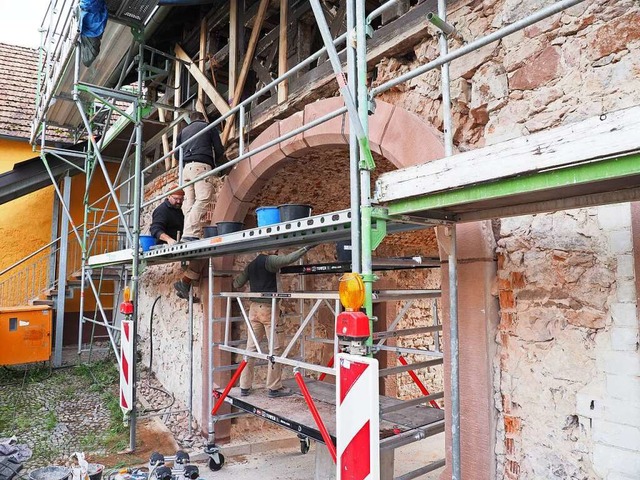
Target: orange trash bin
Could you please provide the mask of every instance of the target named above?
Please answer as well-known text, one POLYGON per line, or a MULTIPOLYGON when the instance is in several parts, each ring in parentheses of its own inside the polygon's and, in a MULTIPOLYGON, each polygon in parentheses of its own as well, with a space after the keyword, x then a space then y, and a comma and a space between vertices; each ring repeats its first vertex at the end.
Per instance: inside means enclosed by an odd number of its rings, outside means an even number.
POLYGON ((16 365, 36 362, 49 361, 51 356, 52 310, 49 306, 41 306, 13 307, 0 307, 0 366, 16 365))

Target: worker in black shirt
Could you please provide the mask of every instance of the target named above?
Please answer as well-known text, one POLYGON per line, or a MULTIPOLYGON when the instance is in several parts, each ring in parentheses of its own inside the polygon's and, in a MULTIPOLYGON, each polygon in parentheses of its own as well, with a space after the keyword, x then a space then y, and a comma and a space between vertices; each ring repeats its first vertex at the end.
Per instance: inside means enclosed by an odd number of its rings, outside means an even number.
MULTIPOLYGON (((233 287, 239 289, 249 281, 251 292, 277 292, 277 273, 281 268, 294 262, 303 256, 312 247, 306 246, 287 255, 270 255, 260 254, 246 266, 242 273, 233 280, 233 287)), ((272 302, 271 298, 251 298, 249 308, 249 320, 257 341, 260 342, 265 336, 271 344, 271 322, 272 302)), ((282 372, 280 363, 269 362, 266 384, 269 397, 276 398, 290 395, 291 391, 282 386, 282 372)), ((241 396, 249 396, 253 382, 255 359, 250 356, 240 378, 241 396)), ((281 338, 283 330, 279 312, 275 316, 275 337, 273 341, 273 355, 280 356, 283 350, 283 343, 281 338)), ((258 351, 249 333, 246 347, 247 351, 258 351)))
MULTIPOLYGON (((190 141, 197 134, 205 129, 208 125, 203 114, 199 112, 195 112, 190 115, 192 121, 179 134, 177 138, 177 144, 183 146, 183 165, 182 174, 183 182, 187 183, 210 171, 221 163, 224 151, 218 131, 212 128, 190 141)), ((202 228, 204 224, 207 205, 213 194, 213 182, 210 176, 193 184, 184 187, 185 193, 183 208, 185 219, 183 236, 182 240, 186 242, 202 238, 202 228)))
MULTIPOLYGON (((156 238, 160 244, 172 245, 176 243, 180 232, 182 232, 184 225, 184 216, 181 209, 185 194, 183 190, 178 190, 171 194, 153 211, 152 218, 152 223, 150 229, 150 234, 156 238)), ((203 266, 203 260, 191 260, 181 280, 173 284, 178 298, 188 299, 189 291, 192 281, 197 281, 200 277, 200 273, 203 266)), ((171 191, 178 186, 173 185, 169 187, 171 191)), ((194 296, 194 302, 199 302, 198 298, 194 296)))
MULTIPOLYGON (((182 211, 182 207, 185 194, 183 190, 177 190, 168 196, 152 213, 152 223, 150 227, 150 234, 155 237, 158 243, 172 245, 178 240, 179 233, 183 231, 184 223, 184 215, 182 211)), ((175 186, 170 187, 175 189, 175 186)))

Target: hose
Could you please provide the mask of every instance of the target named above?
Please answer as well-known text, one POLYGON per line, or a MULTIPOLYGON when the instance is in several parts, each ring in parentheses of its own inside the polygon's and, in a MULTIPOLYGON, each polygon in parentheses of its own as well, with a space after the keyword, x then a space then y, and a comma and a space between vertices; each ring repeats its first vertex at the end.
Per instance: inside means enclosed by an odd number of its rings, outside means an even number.
POLYGON ((156 305, 161 298, 159 295, 154 301, 152 305, 150 313, 149 326, 150 352, 150 357, 148 370, 148 374, 146 380, 146 386, 151 389, 163 393, 172 399, 168 405, 152 409, 145 410, 146 413, 156 412, 171 408, 175 402, 175 396, 171 393, 164 389, 152 386, 150 383, 150 377, 152 373, 153 357, 153 323, 154 313, 156 305))

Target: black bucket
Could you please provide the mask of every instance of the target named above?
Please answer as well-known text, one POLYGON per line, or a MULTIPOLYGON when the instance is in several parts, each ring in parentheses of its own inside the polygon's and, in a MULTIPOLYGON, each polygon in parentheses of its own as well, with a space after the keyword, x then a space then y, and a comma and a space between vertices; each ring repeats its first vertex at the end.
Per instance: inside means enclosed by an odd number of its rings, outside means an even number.
POLYGON ((50 466, 33 470, 29 475, 29 480, 70 480, 72 477, 72 472, 69 468, 61 466, 50 466))
POLYGON ((350 240, 345 240, 336 243, 337 259, 338 262, 352 262, 352 249, 350 240))
POLYGON ((285 222, 307 217, 310 217, 312 208, 310 205, 298 204, 284 204, 279 206, 280 218, 280 222, 285 222))
POLYGON ((218 235, 222 235, 239 231, 243 229, 244 224, 241 222, 230 222, 224 221, 222 222, 217 222, 216 227, 217 225, 218 235))
POLYGON ((203 229, 204 237, 207 238, 218 236, 218 227, 214 225, 212 226, 204 226, 203 229))

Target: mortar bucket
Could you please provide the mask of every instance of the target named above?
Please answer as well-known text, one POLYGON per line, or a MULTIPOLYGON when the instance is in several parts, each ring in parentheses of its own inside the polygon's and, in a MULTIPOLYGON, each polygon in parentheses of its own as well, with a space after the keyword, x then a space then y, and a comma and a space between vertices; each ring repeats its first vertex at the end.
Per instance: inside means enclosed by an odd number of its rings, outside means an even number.
POLYGON ((260 227, 268 225, 275 224, 280 222, 280 215, 279 208, 274 206, 267 206, 263 207, 256 208, 257 226, 260 227))
POLYGON ((279 206, 280 218, 282 222, 290 221, 311 216, 311 205, 297 204, 284 204, 279 206))
POLYGON ((29 475, 29 480, 70 480, 72 476, 72 472, 69 468, 61 466, 50 466, 33 470, 29 475))
POLYGON ((214 225, 215 226, 205 226, 203 227, 204 237, 207 238, 218 236, 218 227, 214 225))
POLYGON ((150 235, 140 235, 139 239, 140 245, 142 248, 143 252, 146 252, 150 250, 150 248, 156 244, 156 238, 150 235))
POLYGON ((221 222, 217 222, 218 234, 222 235, 235 232, 242 230, 244 224, 241 222, 231 222, 223 221, 221 222))

